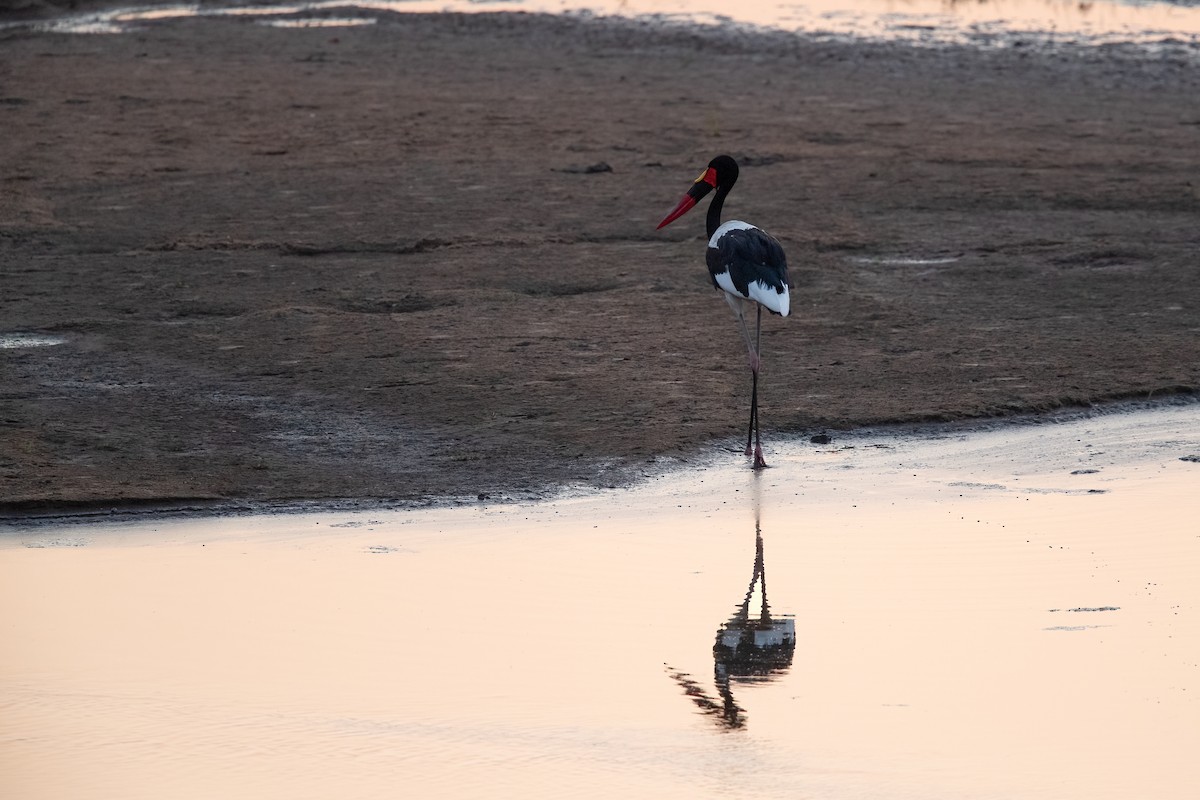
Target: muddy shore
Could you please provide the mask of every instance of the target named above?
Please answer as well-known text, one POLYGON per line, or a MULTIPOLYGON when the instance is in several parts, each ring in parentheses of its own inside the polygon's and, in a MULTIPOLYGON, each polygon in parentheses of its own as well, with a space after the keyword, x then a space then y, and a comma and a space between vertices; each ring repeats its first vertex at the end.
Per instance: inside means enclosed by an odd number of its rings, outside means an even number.
POLYGON ((167 19, 118 35, 58 35, 15 28, 0 31, 0 333, 42 333, 61 344, 0 349, 0 514, 109 508, 220 507, 334 499, 404 504, 451 496, 530 497, 562 484, 607 485, 638 476, 652 461, 734 446, 744 427, 750 386, 741 341, 703 266, 703 215, 695 212, 659 233, 653 228, 711 156, 727 151, 743 163, 727 212, 771 230, 789 251, 794 315, 765 325, 761 422, 769 439, 868 425, 976 419, 1194 392, 1200 382, 1200 76, 1185 46, 1151 59, 1119 48, 926 49, 530 15, 373 15, 377 25, 334 29, 276 29, 241 18, 167 19))

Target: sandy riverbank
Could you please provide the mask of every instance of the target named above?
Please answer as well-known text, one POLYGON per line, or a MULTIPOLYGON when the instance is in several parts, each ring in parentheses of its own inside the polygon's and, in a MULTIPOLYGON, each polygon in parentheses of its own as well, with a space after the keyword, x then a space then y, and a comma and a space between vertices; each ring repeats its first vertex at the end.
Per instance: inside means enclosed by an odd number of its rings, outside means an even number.
POLYGON ((807 434, 866 424, 976 418, 1191 391, 1200 383, 1200 164, 1200 78, 1182 61, 1110 50, 926 50, 514 15, 381 15, 375 26, 281 31, 241 19, 175 19, 109 37, 0 32, 0 180, 0 332, 39 332, 62 338, 58 346, 0 349, 0 508, 6 513, 116 505, 228 504, 340 498, 410 502, 446 495, 526 496, 563 482, 616 483, 656 456, 686 455, 740 433, 749 389, 741 345, 729 314, 706 281, 700 215, 656 233, 653 227, 712 154, 731 152, 744 167, 727 212, 769 228, 787 246, 795 282, 794 317, 767 325, 762 421, 770 435, 807 434))

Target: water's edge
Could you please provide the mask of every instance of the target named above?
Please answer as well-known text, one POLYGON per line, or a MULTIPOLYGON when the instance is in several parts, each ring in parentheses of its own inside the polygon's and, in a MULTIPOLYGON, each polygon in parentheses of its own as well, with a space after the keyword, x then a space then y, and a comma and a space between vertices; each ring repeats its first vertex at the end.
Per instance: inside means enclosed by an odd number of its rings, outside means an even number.
MULTIPOLYGON (((628 465, 607 470, 603 482, 598 479, 590 484, 566 484, 562 482, 500 494, 432 496, 415 500, 369 497, 357 497, 261 501, 233 498, 185 497, 8 503, 0 502, 0 536, 9 529, 76 524, 260 515, 290 515, 335 512, 402 511, 432 510, 471 506, 516 506, 595 496, 604 491, 636 489, 656 479, 688 470, 702 470, 738 457, 738 443, 731 439, 717 442, 696 453, 658 456, 651 464, 628 465)), ((773 435, 772 444, 781 450, 805 447, 850 448, 863 439, 887 437, 902 441, 943 438, 1062 424, 1115 415, 1129 415, 1176 407, 1200 406, 1200 398, 1188 392, 1156 399, 1122 400, 1081 408, 1066 408, 1048 412, 936 422, 903 422, 865 426, 828 434, 815 443, 813 435, 773 435)))
POLYGON ((703 0, 669 3, 658 0, 576 0, 556 3, 533 0, 316 0, 303 2, 276 0, 254 3, 182 3, 172 0, 133 3, 89 2, 60 5, 33 0, 0 16, 0 35, 6 30, 67 34, 116 34, 134 31, 140 26, 190 18, 234 18, 257 24, 296 28, 371 25, 390 15, 441 14, 561 16, 648 28, 701 31, 728 39, 783 39, 827 42, 901 44, 919 47, 963 46, 974 49, 1047 49, 1057 52, 1098 49, 1128 57, 1196 56, 1200 51, 1200 7, 1187 3, 1108 3, 1066 4, 1034 1, 1004 6, 931 2, 907 4, 899 9, 889 3, 844 5, 834 0, 812 4, 747 5, 736 9, 703 0))

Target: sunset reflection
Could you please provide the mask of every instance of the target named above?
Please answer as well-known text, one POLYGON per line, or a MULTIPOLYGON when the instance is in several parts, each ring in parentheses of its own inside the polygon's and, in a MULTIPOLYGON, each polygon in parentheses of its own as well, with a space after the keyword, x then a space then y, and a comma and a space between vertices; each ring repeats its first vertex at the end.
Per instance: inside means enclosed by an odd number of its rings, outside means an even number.
POLYGON ((448 0, 319 0, 315 2, 224 8, 189 5, 119 8, 66 17, 41 24, 43 29, 61 33, 122 33, 142 24, 188 16, 207 17, 231 16, 246 17, 302 15, 289 26, 299 27, 373 24, 376 18, 312 18, 336 10, 358 9, 364 13, 513 12, 638 17, 689 23, 752 26, 834 38, 848 37, 908 42, 925 45, 966 44, 989 46, 1026 43, 1026 39, 1091 44, 1125 42, 1160 47, 1200 36, 1200 7, 1183 3, 1155 2, 1124 3, 1069 0, 872 0, 850 4, 842 0, 743 2, 734 7, 719 0, 448 0))
POLYGON ((1056 800, 1066 795, 1093 800, 1194 798, 1200 685, 1199 617, 1200 403, 1154 410, 972 431, 843 433, 834 447, 777 441, 771 469, 748 475, 743 462, 721 453, 712 464, 664 474, 637 487, 542 503, 480 504, 406 511, 332 509, 323 513, 93 519, 9 525, 0 536, 0 620, 7 646, 0 651, 4 797, 167 798, 393 796, 457 798, 707 798, 888 797, 948 800, 977 796, 1056 800))

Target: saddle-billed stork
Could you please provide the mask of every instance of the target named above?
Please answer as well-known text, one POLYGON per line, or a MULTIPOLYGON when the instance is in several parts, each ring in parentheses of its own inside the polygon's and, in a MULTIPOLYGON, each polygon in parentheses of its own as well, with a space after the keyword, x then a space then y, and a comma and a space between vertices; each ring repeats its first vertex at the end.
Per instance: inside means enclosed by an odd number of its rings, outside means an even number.
POLYGON ((706 260, 713 286, 720 290, 737 318, 749 352, 749 363, 752 373, 751 409, 746 454, 754 457, 754 469, 767 467, 762 452, 757 409, 762 309, 786 317, 789 312, 789 279, 784 250, 776 239, 759 228, 738 220, 721 223, 723 203, 738 178, 739 170, 736 161, 727 154, 714 158, 677 205, 658 225, 658 230, 679 218, 715 189, 707 214, 706 224, 708 239, 706 260), (751 338, 746 317, 753 311, 755 315, 755 335, 751 338))

